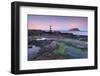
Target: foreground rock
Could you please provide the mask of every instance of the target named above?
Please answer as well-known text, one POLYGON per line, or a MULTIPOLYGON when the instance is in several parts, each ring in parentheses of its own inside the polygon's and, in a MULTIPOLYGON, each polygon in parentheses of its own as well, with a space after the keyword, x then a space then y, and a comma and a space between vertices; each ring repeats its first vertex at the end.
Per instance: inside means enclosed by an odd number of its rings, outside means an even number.
POLYGON ((34 58, 40 59, 41 57, 46 58, 44 57, 48 56, 49 52, 50 53, 57 48, 58 48, 57 42, 56 41, 52 41, 50 45, 45 45, 47 46, 42 47, 38 53, 38 55, 34 58))

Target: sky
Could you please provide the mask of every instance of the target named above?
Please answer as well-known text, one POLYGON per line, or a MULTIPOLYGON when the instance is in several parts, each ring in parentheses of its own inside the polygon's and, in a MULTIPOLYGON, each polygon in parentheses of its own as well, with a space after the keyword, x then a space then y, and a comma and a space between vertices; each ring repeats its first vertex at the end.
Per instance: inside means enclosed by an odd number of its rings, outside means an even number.
POLYGON ((28 15, 28 29, 37 30, 49 30, 50 26, 52 26, 52 30, 68 30, 74 28, 78 28, 82 31, 87 31, 88 25, 88 17, 84 17, 72 16, 57 16, 43 15, 28 15))

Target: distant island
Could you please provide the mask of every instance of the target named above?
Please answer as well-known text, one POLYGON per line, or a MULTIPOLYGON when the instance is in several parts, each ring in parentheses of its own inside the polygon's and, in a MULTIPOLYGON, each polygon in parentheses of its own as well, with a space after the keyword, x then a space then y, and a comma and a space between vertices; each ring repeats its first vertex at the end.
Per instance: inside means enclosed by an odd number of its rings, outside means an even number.
POLYGON ((69 29, 69 31, 80 31, 79 28, 71 28, 73 29, 69 29))

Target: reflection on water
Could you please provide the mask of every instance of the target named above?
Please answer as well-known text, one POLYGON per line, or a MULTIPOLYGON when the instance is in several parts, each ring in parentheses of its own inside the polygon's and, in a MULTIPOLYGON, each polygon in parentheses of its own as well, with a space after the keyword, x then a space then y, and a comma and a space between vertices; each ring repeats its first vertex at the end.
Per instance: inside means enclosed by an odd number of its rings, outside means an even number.
POLYGON ((40 49, 40 47, 37 47, 33 45, 32 48, 28 48, 28 60, 31 60, 36 56, 40 49))

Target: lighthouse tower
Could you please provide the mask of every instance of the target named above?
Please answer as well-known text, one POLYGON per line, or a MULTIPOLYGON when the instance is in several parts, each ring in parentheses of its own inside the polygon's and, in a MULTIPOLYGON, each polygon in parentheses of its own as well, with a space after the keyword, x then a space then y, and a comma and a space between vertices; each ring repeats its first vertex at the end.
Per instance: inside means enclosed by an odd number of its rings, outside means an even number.
POLYGON ((50 33, 52 33, 52 26, 50 24, 50 33))

